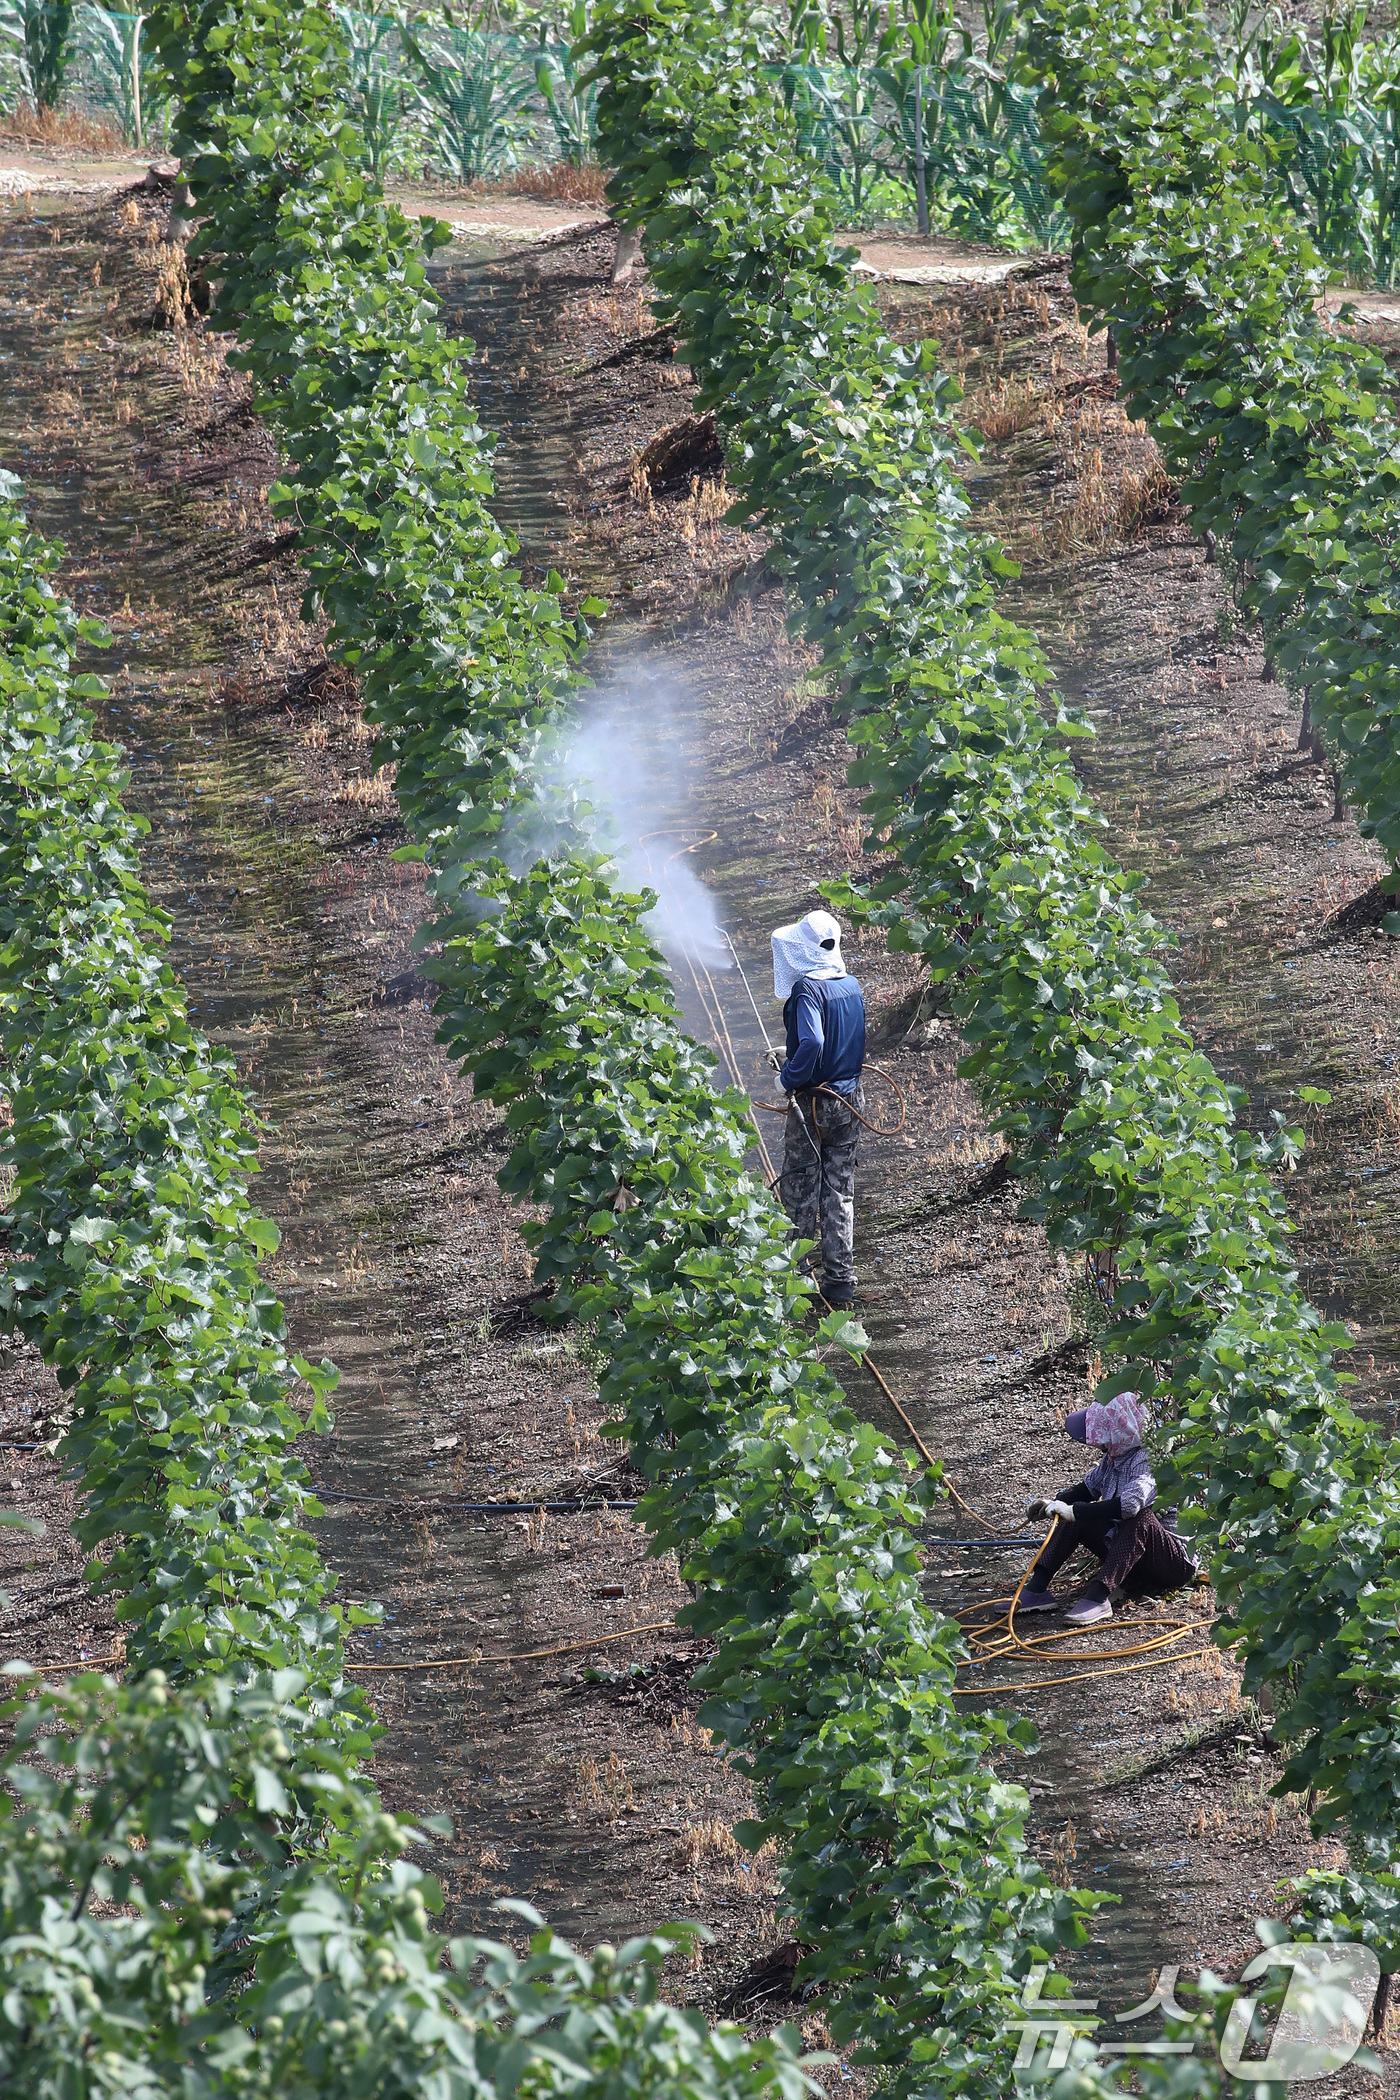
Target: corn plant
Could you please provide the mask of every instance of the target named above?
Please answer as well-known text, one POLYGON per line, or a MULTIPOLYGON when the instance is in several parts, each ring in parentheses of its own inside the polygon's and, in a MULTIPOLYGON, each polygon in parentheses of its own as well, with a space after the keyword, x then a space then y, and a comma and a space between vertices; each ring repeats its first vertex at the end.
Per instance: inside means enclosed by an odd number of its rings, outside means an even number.
POLYGON ((892 11, 880 0, 859 0, 849 11, 829 13, 819 0, 790 0, 786 62, 778 74, 787 111, 805 151, 821 164, 827 176, 847 200, 849 217, 858 224, 866 215, 876 186, 889 173, 882 149, 885 140, 884 85, 877 66, 896 40, 892 11))
POLYGON ((1258 45, 1262 82, 1255 112, 1269 121, 1285 146, 1280 170, 1293 209, 1312 229, 1323 253, 1364 277, 1372 274, 1372 216, 1369 210, 1370 113, 1361 96, 1364 4, 1324 13, 1316 48, 1305 29, 1290 28, 1286 35, 1262 36, 1258 45))
POLYGON ((393 15, 369 13, 347 5, 336 5, 334 12, 342 33, 347 77, 341 92, 363 142, 369 164, 377 180, 390 165, 403 164, 411 141, 407 126, 407 92, 397 61, 400 55, 399 23, 393 15))
POLYGON ((66 79, 72 55, 73 0, 0 0, 0 40, 8 45, 22 95, 38 110, 55 109, 66 79))
POLYGON ((470 27, 447 17, 429 28, 422 17, 401 23, 400 33, 405 51, 417 75, 416 105, 430 151, 455 180, 466 183, 515 165, 530 129, 524 112, 537 91, 535 71, 521 42, 483 27, 470 27))
POLYGON ((887 133, 881 106, 883 83, 878 70, 866 65, 827 62, 784 68, 789 106, 805 146, 823 166, 829 178, 846 198, 851 219, 858 224, 867 211, 874 186, 886 169, 881 150, 887 133))
POLYGON ((573 48, 589 31, 589 0, 572 0, 559 24, 540 27, 540 48, 535 60, 535 82, 548 110, 561 159, 578 167, 592 158, 596 126, 597 87, 585 84, 573 48))
POLYGON ((145 144, 148 127, 168 97, 168 79, 142 34, 149 17, 142 13, 125 13, 94 4, 84 4, 77 13, 75 42, 90 65, 103 102, 115 113, 126 141, 139 149, 145 144))
POLYGON ((983 0, 981 27, 958 21, 949 0, 908 0, 904 9, 866 5, 849 16, 825 14, 816 0, 792 0, 787 41, 790 53, 780 72, 787 109, 803 145, 846 199, 848 216, 859 224, 878 185, 890 197, 893 177, 907 194, 915 188, 918 135, 922 134, 931 209, 940 224, 963 237, 1058 246, 1067 227, 1047 183, 1032 85, 1016 76, 1020 38, 1013 0, 983 0))
POLYGON ((956 22, 947 0, 920 0, 903 27, 903 47, 887 56, 878 73, 888 110, 886 136, 897 163, 912 170, 915 150, 916 82, 921 83, 924 148, 931 203, 942 224, 960 237, 1051 246, 1063 241, 1068 230, 1047 181, 1032 84, 1016 77, 1020 40, 1017 11, 1011 0, 983 0, 981 29, 956 22))
POLYGON ((1303 27, 1259 40, 1261 81, 1250 112, 1271 128, 1279 143, 1279 176, 1292 209, 1310 229, 1322 254, 1355 278, 1388 286, 1395 284, 1400 236, 1400 126, 1397 122, 1397 61, 1400 51, 1394 34, 1377 41, 1363 38, 1364 9, 1359 6, 1323 16, 1316 42, 1303 27))
POLYGON ((1367 251, 1375 283, 1390 289, 1400 281, 1400 39, 1393 33, 1363 47, 1360 64, 1360 93, 1370 117, 1368 136, 1369 191, 1374 221, 1367 251))
POLYGON ((1301 21, 1285 21, 1274 8, 1257 15, 1248 0, 1232 0, 1218 26, 1202 23, 1202 33, 1213 41, 1223 78, 1232 84, 1234 109, 1221 104, 1221 123, 1256 140, 1272 169, 1279 194, 1328 260, 1355 280, 1393 286, 1400 268, 1400 42, 1393 32, 1367 39, 1364 7, 1325 8, 1315 34, 1301 21))

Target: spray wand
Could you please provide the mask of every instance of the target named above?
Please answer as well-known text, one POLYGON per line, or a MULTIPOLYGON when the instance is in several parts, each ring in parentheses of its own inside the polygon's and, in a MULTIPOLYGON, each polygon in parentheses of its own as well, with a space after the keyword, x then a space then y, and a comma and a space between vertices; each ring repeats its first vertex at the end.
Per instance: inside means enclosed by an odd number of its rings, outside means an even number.
POLYGON ((721 929, 742 981, 752 1009, 763 1036, 770 1059, 776 1056, 776 1049, 769 1036, 761 1013, 758 1007, 746 973, 736 948, 726 929, 721 929))

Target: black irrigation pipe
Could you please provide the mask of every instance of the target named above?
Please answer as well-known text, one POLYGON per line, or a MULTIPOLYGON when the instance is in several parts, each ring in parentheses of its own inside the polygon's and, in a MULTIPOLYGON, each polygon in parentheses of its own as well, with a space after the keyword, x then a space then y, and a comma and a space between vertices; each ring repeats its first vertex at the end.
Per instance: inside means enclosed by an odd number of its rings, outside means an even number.
MULTIPOLYGON (((316 1498, 376 1507, 416 1509, 427 1511, 484 1514, 519 1514, 544 1509, 547 1514, 636 1509, 637 1500, 541 1500, 524 1497, 514 1501, 439 1501, 426 1498, 364 1496, 312 1485, 316 1498)), ((990 1549, 1035 1546, 1043 1542, 1036 1536, 949 1538, 934 1534, 921 1534, 921 1543, 959 1549, 974 1548, 990 1549)))
POLYGON ((331 1499, 366 1506, 413 1509, 428 1511, 494 1514, 526 1514, 543 1508, 548 1514, 585 1511, 632 1510, 638 1506, 636 1500, 588 1501, 573 1499, 540 1501, 524 1497, 514 1501, 451 1502, 417 1498, 387 1498, 362 1496, 312 1485, 317 1499, 331 1499))
POLYGON ((937 1545, 961 1550, 971 1548, 991 1549, 1041 1545, 1044 1541, 1036 1536, 948 1538, 940 1535, 921 1533, 920 1543, 937 1545))

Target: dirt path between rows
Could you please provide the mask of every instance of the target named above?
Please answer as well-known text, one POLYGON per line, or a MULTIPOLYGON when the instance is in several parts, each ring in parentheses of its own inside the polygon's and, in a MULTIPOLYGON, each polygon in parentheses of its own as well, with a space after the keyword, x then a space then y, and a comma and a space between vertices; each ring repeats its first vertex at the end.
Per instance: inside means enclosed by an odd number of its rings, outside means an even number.
MULTIPOLYGON (((512 374, 503 487, 514 524, 593 580, 607 568, 649 620, 647 640, 607 656, 607 708, 653 721, 662 698, 677 719, 693 833, 716 835, 698 856, 739 949, 760 971, 768 926, 813 901, 813 883, 858 859, 859 816, 844 782, 845 740, 783 630, 781 600, 763 580, 761 542, 733 533, 703 475, 645 476, 647 459, 670 460, 686 428, 687 376, 649 327, 643 291, 607 292, 607 236, 495 267, 493 298, 516 322, 491 332, 491 362, 512 374)), ((1094 1315, 1085 1294, 1033 1229, 1017 1224, 1012 1192, 984 1187, 977 1170, 997 1152, 955 1070, 960 1045, 943 1017, 919 1010, 909 977, 872 942, 853 956, 871 995, 882 1055, 906 1090, 911 1117, 899 1141, 870 1147, 858 1243, 874 1352, 927 1439, 998 1532, 1018 1532, 1026 1495, 1076 1471, 1058 1423, 1082 1391, 1089 1350, 1061 1339, 1094 1315)), ((1255 1950, 1254 1918, 1279 1913, 1276 1884, 1309 1865, 1341 1863, 1336 1842, 1311 1839, 1298 1799, 1271 1796, 1281 1764, 1263 1716, 1242 1700, 1231 1661, 1210 1648, 1195 1659, 1022 1694, 1044 1733, 1032 1784, 1037 1848, 1058 1870, 1123 1897, 1082 1967, 1115 2012, 1145 1998, 1162 1963, 1230 1969, 1255 1950)), ((1067 677, 1084 663, 1071 608, 1110 577, 1116 628, 1094 631, 1099 676, 1139 677, 1141 637, 1215 628, 1220 582, 1190 546, 1152 446, 1125 422, 1053 264, 994 288, 941 286, 931 299, 894 278, 883 297, 898 332, 938 332, 968 376, 970 412, 998 435, 969 477, 981 505, 1035 560, 1017 602, 1048 622, 1067 677)), ((952 1512, 938 1531, 959 1545, 930 1555, 931 1594, 960 1607, 1019 1573, 1025 1550, 996 1558, 952 1512)), ((1140 809, 1123 853, 1181 829, 1176 809, 1201 791, 1186 752, 1163 749, 1163 811, 1140 809)), ((764 1092, 757 1037, 736 988, 727 1001, 748 1084, 764 1092)), ((1240 723, 1241 755, 1268 776, 1267 734, 1256 717, 1240 723)), ((1310 1173, 1334 1191, 1342 1165, 1325 1126, 1310 1173)), ((894 1435, 905 1435, 878 1392, 858 1379, 852 1396, 894 1435)), ((1303 850, 1291 805, 1273 831, 1281 865, 1303 850)), ((1146 1612, 1133 1613, 1103 1649, 1152 1637, 1146 1612)), ((462 325, 481 333, 488 300, 462 296, 462 325)), ((1208 1591, 1167 1608, 1188 1620, 1210 1616, 1208 1591)), ((1085 764, 1094 788, 1113 753, 1107 734, 1085 764)), ((1186 950, 1194 1022, 1211 1033, 1186 950)), ((1369 879, 1367 856, 1353 836, 1353 889, 1369 879)), ((1322 802, 1315 764, 1302 780, 1310 809, 1322 802)), ((1294 973, 1278 972, 1277 1002, 1291 1000, 1294 973)))
MULTIPOLYGON (((615 1445, 600 1440, 595 1361, 586 1336, 558 1335, 536 1321, 518 1215, 494 1184, 506 1152, 505 1127, 446 1068, 409 943, 422 915, 421 878, 390 858, 403 836, 387 784, 373 773, 353 694, 294 616, 298 593, 262 499, 275 463, 218 346, 195 334, 151 331, 161 285, 164 209, 138 195, 88 212, 57 199, 0 217, 0 348, 6 379, 4 458, 27 479, 35 523, 67 541, 64 586, 116 634, 106 725, 132 758, 131 804, 151 820, 147 878, 174 921, 173 957, 198 1022, 227 1047, 270 1121, 259 1199, 284 1232, 268 1277, 283 1295, 297 1347, 341 1366, 335 1434, 305 1452, 326 1494, 325 1549, 348 1597, 385 1603, 385 1627, 350 1642, 354 1663, 465 1657, 448 1669, 364 1670, 368 1694, 387 1726, 375 1773, 392 1806, 453 1815, 459 1837, 433 1849, 453 1930, 501 1926, 495 1898, 528 1895, 563 1929, 590 1939, 629 1932, 639 1916, 701 1915, 718 1929, 712 1996, 773 1939, 774 1860, 744 1856, 730 1833, 751 1797, 712 1755, 687 1684, 698 1649, 672 1622, 686 1594, 670 1561, 651 1561, 625 1507, 636 1485, 615 1445), (596 1506, 539 1517, 538 1503, 574 1497, 596 1506), (494 1516, 452 1510, 473 1501, 510 1506, 494 1516)), ((110 1606, 85 1599, 68 1492, 47 1449, 63 1420, 56 1385, 29 1351, 4 1349, 0 1421, 16 1501, 49 1524, 43 1541, 6 1551, 6 1651, 59 1669, 114 1652, 110 1606)))
MULTIPOLYGON (((353 692, 294 618, 298 589, 261 500, 274 464, 216 345, 195 331, 152 333, 163 207, 140 196, 85 212, 66 199, 18 204, 0 220, 5 462, 30 482, 37 522, 69 540, 68 588, 119 635, 109 727, 132 751, 134 802, 152 817, 150 880, 176 922, 175 958, 201 1022, 230 1047, 273 1124, 260 1198, 285 1232, 274 1269, 299 1347, 342 1365, 336 1435, 307 1454, 327 1492, 326 1549, 350 1596, 383 1599, 390 1615, 357 1660, 473 1658, 449 1669, 366 1675, 387 1732, 376 1769, 390 1803, 453 1813, 459 1834, 434 1850, 454 1930, 489 1922, 496 1895, 525 1896, 584 1941, 687 1914, 717 1933, 688 1989, 710 2007, 756 1976, 762 2016, 789 2010, 772 1858, 749 1859, 731 1836, 746 1790, 711 1754, 686 1685, 695 1650, 669 1626, 685 1594, 670 1563, 649 1563, 625 1509, 534 1515, 542 1499, 631 1499, 616 1446, 602 1440, 589 1338, 551 1332, 534 1319, 520 1221, 495 1188, 505 1134, 444 1065, 408 944, 422 908, 386 781, 372 774, 353 692), (589 1652, 522 1658, 656 1621, 663 1627, 589 1652), (426 1506, 513 1496, 520 1513, 487 1517, 426 1506)), ((555 561, 624 608, 597 652, 591 713, 607 750, 640 758, 660 829, 695 852, 772 1027, 763 963, 769 926, 812 903, 815 882, 859 862, 859 813, 844 780, 847 747, 762 571, 762 543, 727 528, 711 474, 638 475, 643 447, 687 417, 687 376, 655 334, 638 287, 609 288, 612 234, 581 229, 490 262, 468 241, 440 272, 452 322, 480 339, 483 408, 502 433, 502 501, 536 562, 555 561)), ((1146 441, 1114 423, 1100 367, 1051 271, 1006 284, 881 282, 896 327, 937 330, 968 369, 975 410, 997 429, 977 486, 1001 523, 1058 555, 1021 593, 1104 721, 1085 773, 1114 816, 1113 842, 1161 876, 1162 913, 1187 928, 1187 993, 1199 1025, 1225 1039, 1236 975, 1199 970, 1223 833, 1207 753, 1161 733, 1172 710, 1258 785, 1256 830, 1240 849, 1261 888, 1226 885, 1258 919, 1259 997, 1278 1010, 1270 1039, 1314 1055, 1317 1015, 1365 1014, 1389 943, 1319 944, 1314 923, 1286 931, 1324 820, 1313 776, 1278 757, 1277 690, 1251 684, 1227 642, 1202 681, 1220 590, 1161 501, 1146 441), (1272 809, 1265 776, 1280 765, 1291 796, 1272 809), (1095 532, 1114 536, 1102 552, 1063 560, 1095 532)), ((1025 1498, 1074 1472, 1060 1420, 1083 1392, 1089 1348, 1066 1334, 1087 1313, 1074 1281, 989 1170, 998 1152, 957 1072, 958 1037, 899 959, 857 942, 880 1052, 910 1104, 906 1130, 867 1148, 858 1247, 875 1356, 923 1435, 1000 1537, 1020 1534, 1025 1498)), ((1162 1962, 1225 1967, 1247 1953, 1278 1878, 1340 1854, 1308 1836, 1297 1801, 1267 1798, 1279 1764, 1226 1659, 1209 1650, 1192 1662, 1011 1697, 1041 1724, 1044 1751, 1030 1768, 1036 1847, 1056 1873, 1121 1895, 1082 1967, 1110 2015, 1138 2002, 1162 1962)), ((5 1648, 59 1666, 104 1649, 110 1622, 82 1600, 57 1469, 40 1451, 12 1453, 18 1500, 48 1516, 50 1533, 23 1561, 5 1648)), ((951 1508, 930 1527, 929 1594, 957 1609, 1015 1579, 1027 1552, 992 1549, 951 1508)), ((0 1435, 48 1438, 59 1413, 47 1374, 6 1350, 0 1435)), ((1307 1196, 1344 1207, 1350 1129, 1329 1111, 1307 1196)), ((741 1076, 759 1092, 760 1032, 732 972, 718 984, 741 1076)), ((1336 1051, 1359 1101, 1386 1069, 1356 1034, 1336 1051)), ((1326 899, 1364 885, 1365 849, 1347 842, 1326 899)), ((851 1397, 894 1436, 908 1433, 859 1373, 851 1397)), ((1375 1317, 1375 1402, 1389 1399, 1385 1296, 1375 1317)), ((1172 1608, 1199 1625, 1211 1600, 1196 1592, 1172 1608)), ((803 2032, 824 2039, 820 2007, 806 2008, 803 2032)), ((1343 1262, 1337 1300, 1360 1317, 1343 1262)))

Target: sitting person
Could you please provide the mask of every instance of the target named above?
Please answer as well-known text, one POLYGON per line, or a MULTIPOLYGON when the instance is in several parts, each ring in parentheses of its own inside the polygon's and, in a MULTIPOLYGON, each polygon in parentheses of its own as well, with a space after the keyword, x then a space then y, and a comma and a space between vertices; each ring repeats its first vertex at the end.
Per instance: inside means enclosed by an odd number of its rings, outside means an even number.
POLYGON ((1061 1490, 1057 1497, 1032 1500, 1026 1513, 1033 1519, 1054 1515, 1057 1526, 1037 1558, 1019 1598, 1018 1611, 1054 1609, 1058 1602, 1049 1589, 1050 1579, 1081 1545, 1087 1547, 1101 1563, 1101 1572, 1067 1614, 1067 1623, 1083 1627, 1112 1617, 1115 1598, 1171 1593, 1193 1580, 1197 1566, 1178 1538, 1167 1531, 1153 1511, 1157 1485, 1141 1440, 1146 1416, 1136 1393, 1124 1391, 1106 1403, 1094 1403, 1067 1416, 1063 1427, 1073 1440, 1099 1448, 1104 1454, 1079 1483, 1061 1490))

